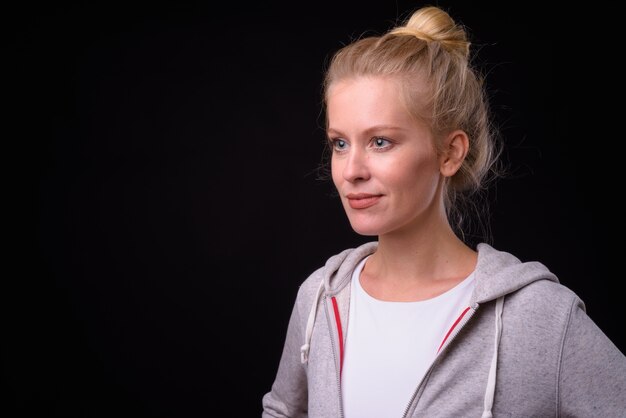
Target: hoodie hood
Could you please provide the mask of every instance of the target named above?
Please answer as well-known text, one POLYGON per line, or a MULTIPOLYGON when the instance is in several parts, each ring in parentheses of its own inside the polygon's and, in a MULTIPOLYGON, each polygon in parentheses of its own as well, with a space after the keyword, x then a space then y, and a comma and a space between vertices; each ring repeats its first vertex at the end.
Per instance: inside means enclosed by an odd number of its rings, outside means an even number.
POLYGON ((378 242, 374 241, 363 244, 356 248, 347 249, 329 258, 325 264, 323 281, 326 294, 330 296, 334 296, 346 286, 350 281, 354 269, 359 262, 367 256, 375 252, 378 246, 378 242))
MULTIPOLYGON (((471 305, 488 302, 515 291, 537 280, 550 280, 558 283, 557 277, 549 271, 547 267, 541 263, 536 261, 524 262, 507 252, 497 250, 485 243, 480 243, 477 247, 478 259, 475 271, 475 280, 476 286, 471 299, 471 305)), ((329 258, 325 265, 323 282, 325 293, 329 296, 335 295, 349 283, 353 271, 357 264, 365 257, 375 252, 379 242, 373 241, 351 249, 347 249, 329 258)))
POLYGON ((542 263, 535 261, 523 262, 508 252, 499 251, 484 242, 477 246, 478 254, 478 260, 475 272, 476 276, 476 287, 472 299, 472 303, 482 303, 493 300, 518 290, 533 282, 540 280, 549 280, 558 283, 558 278, 542 263))

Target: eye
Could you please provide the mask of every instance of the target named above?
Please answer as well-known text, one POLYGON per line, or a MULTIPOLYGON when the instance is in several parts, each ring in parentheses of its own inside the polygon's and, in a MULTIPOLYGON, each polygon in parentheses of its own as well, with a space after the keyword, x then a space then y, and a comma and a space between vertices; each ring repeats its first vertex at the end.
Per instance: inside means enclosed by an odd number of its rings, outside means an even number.
POLYGON ((348 145, 346 141, 340 138, 336 138, 330 140, 333 149, 336 151, 342 151, 346 149, 348 145))
POLYGON ((380 149, 384 149, 390 147, 392 144, 389 140, 383 137, 374 137, 372 140, 372 144, 375 148, 380 149))

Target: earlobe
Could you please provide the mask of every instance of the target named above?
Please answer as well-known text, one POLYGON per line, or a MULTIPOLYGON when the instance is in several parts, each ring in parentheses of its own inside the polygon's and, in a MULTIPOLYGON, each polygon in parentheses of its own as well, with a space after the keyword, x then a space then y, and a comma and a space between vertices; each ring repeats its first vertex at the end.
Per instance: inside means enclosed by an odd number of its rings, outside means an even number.
POLYGON ((446 137, 444 141, 440 162, 440 171, 443 176, 450 177, 454 175, 460 168, 469 150, 469 139, 467 134, 461 130, 455 130, 446 137))

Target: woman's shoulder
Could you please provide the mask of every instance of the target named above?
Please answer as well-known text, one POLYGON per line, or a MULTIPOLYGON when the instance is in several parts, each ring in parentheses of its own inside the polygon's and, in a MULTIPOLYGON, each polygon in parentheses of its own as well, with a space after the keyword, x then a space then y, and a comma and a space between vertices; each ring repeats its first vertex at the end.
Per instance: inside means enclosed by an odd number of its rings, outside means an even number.
POLYGON ((515 296, 519 302, 529 308, 546 312, 557 310, 568 311, 575 307, 577 307, 585 311, 585 305, 581 297, 572 289, 561 282, 546 280, 537 280, 523 287, 513 294, 509 295, 509 297, 515 296))

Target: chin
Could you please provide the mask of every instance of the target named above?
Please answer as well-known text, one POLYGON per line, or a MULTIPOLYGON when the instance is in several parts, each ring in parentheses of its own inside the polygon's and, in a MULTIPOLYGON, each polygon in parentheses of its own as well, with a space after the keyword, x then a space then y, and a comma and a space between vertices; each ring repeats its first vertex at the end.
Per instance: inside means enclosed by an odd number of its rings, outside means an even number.
POLYGON ((354 231, 358 234, 364 236, 376 236, 380 235, 381 231, 380 227, 379 227, 372 225, 365 225, 361 223, 351 222, 351 226, 354 231))

